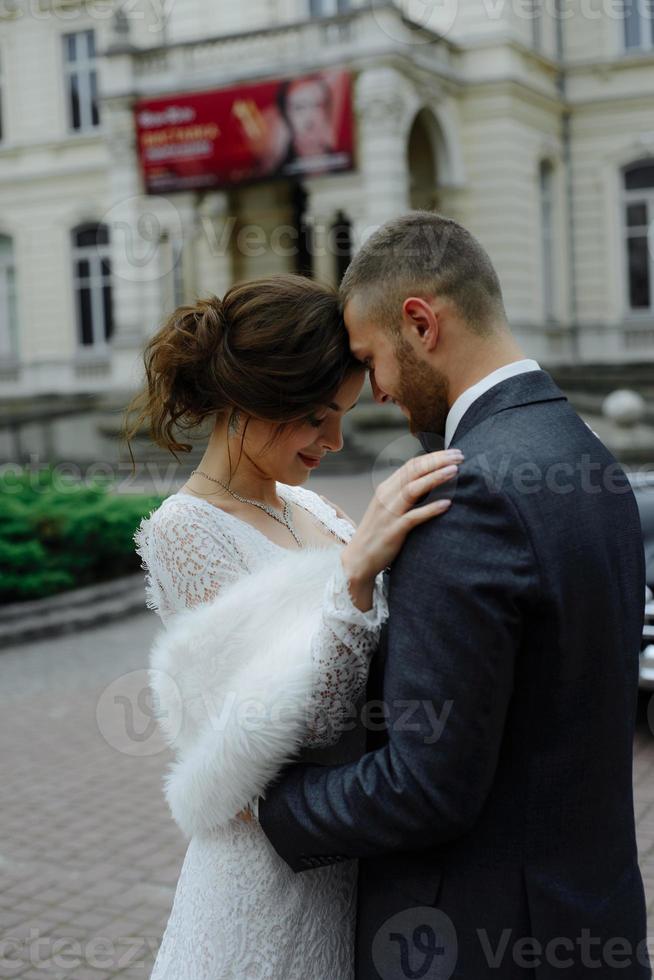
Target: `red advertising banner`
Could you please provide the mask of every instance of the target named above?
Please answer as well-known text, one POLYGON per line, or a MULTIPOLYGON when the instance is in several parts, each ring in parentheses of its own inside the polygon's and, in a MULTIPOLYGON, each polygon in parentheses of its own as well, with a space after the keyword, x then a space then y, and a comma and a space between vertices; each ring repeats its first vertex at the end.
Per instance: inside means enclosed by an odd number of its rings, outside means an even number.
POLYGON ((195 189, 222 188, 259 180, 345 171, 353 168, 353 118, 350 74, 342 70, 324 70, 310 75, 219 90, 141 100, 134 106, 139 156, 147 193, 159 193, 195 189))

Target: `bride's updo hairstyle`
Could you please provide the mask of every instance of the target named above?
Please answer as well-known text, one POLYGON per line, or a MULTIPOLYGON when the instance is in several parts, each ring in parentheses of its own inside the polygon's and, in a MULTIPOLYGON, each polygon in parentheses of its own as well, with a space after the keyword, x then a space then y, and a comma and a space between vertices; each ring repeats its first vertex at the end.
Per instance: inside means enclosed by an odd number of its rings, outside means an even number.
POLYGON ((180 442, 177 433, 198 428, 208 417, 222 415, 231 421, 237 414, 276 424, 273 440, 290 424, 301 422, 327 406, 350 372, 363 367, 351 354, 336 291, 305 277, 287 274, 251 281, 231 287, 222 300, 212 295, 193 304, 178 307, 151 338, 144 349, 145 385, 127 407, 123 432, 134 464, 130 441, 145 423, 153 442, 174 454, 192 451, 192 444, 180 442), (128 421, 135 411, 139 415, 132 423, 128 421))

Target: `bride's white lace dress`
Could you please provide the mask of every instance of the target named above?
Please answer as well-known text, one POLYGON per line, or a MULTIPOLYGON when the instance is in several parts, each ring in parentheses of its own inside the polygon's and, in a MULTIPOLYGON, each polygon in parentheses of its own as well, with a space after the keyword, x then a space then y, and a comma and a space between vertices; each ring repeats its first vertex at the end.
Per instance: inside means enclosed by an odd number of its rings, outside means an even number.
MULTIPOLYGON (((354 938, 357 862, 347 861, 295 874, 278 855, 257 823, 236 821, 190 839, 177 886, 172 910, 150 980, 351 980, 354 975, 354 938)), ((176 611, 209 601, 226 585, 280 555, 283 549, 250 525, 202 500, 181 492, 171 495, 139 527, 134 538, 146 575, 147 604, 166 622, 176 611)), ((319 660, 326 669, 319 673, 328 680, 323 690, 314 692, 316 723, 306 741, 306 746, 324 746, 335 740, 331 724, 348 703, 354 704, 365 687, 370 657, 377 645, 381 626, 388 613, 380 575, 377 580, 372 611, 363 614, 352 603, 340 564, 325 589, 321 626, 310 640, 312 661, 319 660)), ((279 496, 306 511, 339 542, 346 543, 355 530, 313 491, 278 483, 279 496)))

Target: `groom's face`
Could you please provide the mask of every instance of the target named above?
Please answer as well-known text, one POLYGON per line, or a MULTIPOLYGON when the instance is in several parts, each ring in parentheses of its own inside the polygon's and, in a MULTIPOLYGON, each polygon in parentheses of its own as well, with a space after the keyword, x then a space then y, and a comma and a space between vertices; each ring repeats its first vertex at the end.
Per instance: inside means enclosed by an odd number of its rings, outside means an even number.
POLYGON ((355 294, 345 307, 344 316, 353 355, 368 367, 371 386, 375 400, 381 404, 391 401, 397 404, 409 421, 411 433, 426 432, 444 433, 446 415, 449 409, 447 380, 442 374, 418 356, 411 345, 400 335, 395 335, 383 325, 375 322, 370 316, 360 298, 355 294))

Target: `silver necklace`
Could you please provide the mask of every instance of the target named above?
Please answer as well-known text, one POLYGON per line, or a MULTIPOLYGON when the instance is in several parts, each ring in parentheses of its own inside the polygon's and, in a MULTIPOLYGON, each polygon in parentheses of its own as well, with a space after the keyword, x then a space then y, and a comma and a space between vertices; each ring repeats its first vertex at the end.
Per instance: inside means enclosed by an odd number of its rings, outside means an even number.
POLYGON ((259 508, 269 515, 272 518, 287 528, 294 538, 299 547, 303 548, 303 542, 296 530, 290 515, 290 507, 288 501, 284 500, 284 509, 282 517, 270 506, 259 501, 244 497, 234 491, 219 480, 195 468, 190 475, 198 474, 213 482, 217 483, 237 500, 240 502, 250 504, 259 508))

